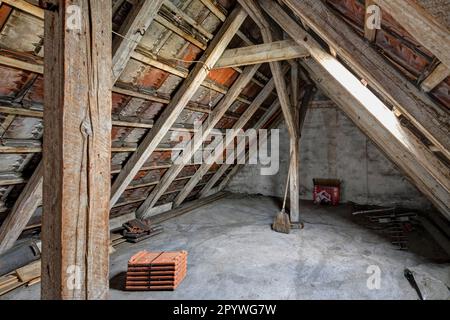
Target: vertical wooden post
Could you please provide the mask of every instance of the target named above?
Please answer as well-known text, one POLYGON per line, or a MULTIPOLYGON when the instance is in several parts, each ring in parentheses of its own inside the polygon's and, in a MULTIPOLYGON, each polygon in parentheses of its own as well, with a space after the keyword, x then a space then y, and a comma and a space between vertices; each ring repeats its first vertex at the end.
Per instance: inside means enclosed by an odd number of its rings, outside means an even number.
MULTIPOLYGON (((296 123, 294 134, 290 136, 290 155, 292 163, 292 168, 290 174, 290 217, 292 223, 300 223, 300 189, 299 191, 300 183, 300 140, 299 125, 296 123)), ((298 120, 299 86, 299 64, 295 61, 291 61, 291 105, 293 118, 298 120)))
POLYGON ((108 289, 109 257, 108 252, 109 234, 110 162, 111 98, 112 76, 111 51, 112 9, 111 0, 50 0, 50 9, 45 12, 45 92, 43 168, 44 179, 43 186, 42 273, 42 299, 103 299, 107 297, 108 289))

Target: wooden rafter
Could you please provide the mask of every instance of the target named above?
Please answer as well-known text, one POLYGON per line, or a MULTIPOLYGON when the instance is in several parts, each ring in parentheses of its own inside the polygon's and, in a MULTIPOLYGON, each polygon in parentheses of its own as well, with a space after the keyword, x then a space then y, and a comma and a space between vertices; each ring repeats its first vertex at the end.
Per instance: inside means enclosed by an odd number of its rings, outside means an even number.
MULTIPOLYGON (((188 197, 191 192, 195 187, 208 172, 214 162, 218 161, 219 158, 223 156, 223 151, 228 147, 227 143, 218 146, 214 153, 216 157, 205 162, 201 166, 194 175, 185 186, 183 190, 178 194, 174 201, 174 206, 176 207, 180 205, 188 197)), ((251 105, 250 105, 233 127, 232 134, 228 136, 228 141, 234 140, 239 132, 252 117, 259 108, 264 101, 269 97, 271 93, 275 88, 275 80, 271 79, 264 89, 262 89, 251 105)), ((287 72, 287 68, 282 70, 283 75, 287 72)))
POLYGON ((445 65, 450 69, 450 31, 447 26, 443 25, 432 16, 414 0, 371 0, 376 4, 381 7, 384 11, 389 13, 397 22, 421 44, 431 52, 445 65))
POLYGON ((13 7, 30 14, 41 19, 44 19, 44 10, 24 0, 3 0, 1 1, 13 7))
MULTIPOLYGON (((449 112, 437 105, 423 92, 405 79, 405 77, 396 70, 377 52, 321 1, 311 0, 282 0, 292 11, 306 21, 309 27, 316 32, 319 36, 336 50, 340 58, 344 60, 356 73, 367 81, 370 87, 379 93, 386 102, 400 110, 405 116, 409 120, 450 160, 450 139, 449 112)), ((282 9, 275 3, 271 1, 262 1, 261 6, 272 15, 280 13, 286 15, 282 9)), ((298 33, 294 41, 302 38, 313 39, 301 27, 302 37, 298 33)), ((308 42, 302 41, 304 46, 311 48, 308 42)))
POLYGON ((210 70, 215 64, 247 16, 246 12, 241 7, 237 7, 229 16, 216 36, 212 41, 203 56, 185 81, 174 96, 172 100, 166 107, 151 131, 144 139, 136 151, 127 162, 122 171, 116 179, 112 187, 111 206, 115 204, 123 192, 133 179, 148 158, 156 148, 180 114, 207 76, 210 70))
MULTIPOLYGON (((403 172, 416 186, 446 217, 450 220, 450 182, 448 169, 434 157, 432 153, 410 132, 404 128, 394 114, 390 114, 389 109, 379 101, 375 104, 369 106, 361 100, 353 96, 353 92, 350 91, 337 81, 322 67, 317 63, 311 60, 303 63, 317 84, 349 117, 403 172), (377 115, 380 111, 386 116, 382 117, 377 115)), ((374 95, 370 100, 377 99, 374 95)))
MULTIPOLYGON (((241 164, 237 164, 232 168, 228 174, 226 174, 220 183, 215 190, 215 192, 220 192, 225 189, 228 184, 229 184, 231 180, 245 165, 241 164)), ((275 120, 271 126, 271 128, 277 128, 284 118, 283 114, 281 112, 280 114, 275 120)), ((251 151, 253 150, 249 149, 246 153, 245 158, 247 162, 249 158, 254 156, 251 151)), ((272 134, 268 133, 267 138, 272 134)), ((263 140, 262 143, 266 143, 268 142, 263 140)))
POLYGON ((334 100, 362 131, 366 133, 417 186, 436 206, 444 214, 450 218, 450 183, 448 169, 414 135, 401 125, 400 121, 383 103, 334 57, 321 48, 317 42, 306 34, 304 30, 277 5, 273 3, 264 2, 263 8, 299 45, 303 45, 310 51, 312 58, 301 63, 306 66, 311 75, 315 76, 314 81, 328 96, 334 100))
MULTIPOLYGON (((236 159, 241 159, 246 156, 242 154, 237 155, 231 154, 227 159, 225 163, 221 165, 219 169, 214 175, 207 183, 203 189, 199 192, 200 198, 207 197, 212 189, 220 179, 228 170, 232 165, 231 163, 236 159)), ((274 115, 279 109, 279 102, 277 99, 272 105, 258 121, 253 127, 257 130, 262 129, 266 124, 274 115)))
POLYGON ((131 12, 119 31, 121 36, 116 36, 113 45, 113 77, 115 83, 117 81, 125 68, 132 54, 135 50, 153 20, 156 16, 164 0, 143 0, 139 1, 136 1, 131 12))
POLYGON ((260 66, 259 64, 245 68, 244 71, 228 91, 228 92, 215 108, 213 112, 209 116, 202 126, 202 135, 199 139, 195 138, 189 142, 183 152, 176 161, 177 163, 172 166, 164 175, 162 180, 152 191, 149 196, 136 212, 138 217, 142 217, 146 216, 147 211, 153 207, 168 188, 197 151, 203 144, 215 127, 222 118, 226 112, 236 100, 238 96, 245 88, 249 83, 260 66))
POLYGON ((29 222, 37 207, 41 205, 42 199, 42 184, 43 180, 42 169, 42 164, 40 164, 29 181, 17 200, 13 208, 1 225, 0 230, 0 254, 1 254, 13 247, 16 241, 29 222))

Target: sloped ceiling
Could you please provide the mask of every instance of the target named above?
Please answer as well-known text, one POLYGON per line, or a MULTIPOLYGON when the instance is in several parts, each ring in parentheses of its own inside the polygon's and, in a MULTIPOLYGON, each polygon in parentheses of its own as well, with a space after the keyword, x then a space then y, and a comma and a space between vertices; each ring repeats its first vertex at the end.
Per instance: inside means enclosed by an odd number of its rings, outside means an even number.
MULTIPOLYGON (((201 56, 210 40, 206 35, 196 30, 180 16, 163 6, 158 15, 159 20, 153 22, 136 50, 144 56, 157 56, 172 72, 153 66, 134 57, 130 61, 115 87, 157 96, 159 101, 149 101, 130 95, 113 92, 112 116, 115 123, 111 133, 113 150, 111 168, 113 181, 140 142, 163 111, 167 102, 182 82, 183 76, 193 67, 193 62, 201 56), (161 19, 181 30, 178 34, 160 23, 161 19)), ((240 70, 230 69, 213 70, 208 77, 215 89, 200 88, 187 108, 183 111, 176 124, 149 159, 111 211, 112 217, 135 211, 141 204, 172 164, 171 155, 174 147, 181 136, 192 135, 194 120, 203 121, 238 77, 240 70)), ((40 151, 43 127, 39 112, 34 116, 14 115, 0 111, 0 212, 6 215, 11 209, 40 160, 40 151)), ((382 29, 378 33, 374 45, 382 55, 404 74, 405 79, 418 85, 433 69, 437 60, 385 12, 382 29)), ((11 57, 38 65, 42 65, 43 49, 43 20, 35 16, 12 7, 2 2, 0 9, 0 56, 11 57)), ((43 79, 42 74, 0 64, 0 107, 18 108, 28 111, 43 111, 43 79)), ((219 123, 217 129, 224 130, 232 127, 271 76, 269 66, 263 65, 255 77, 219 123)), ((173 4, 214 36, 223 22, 199 0, 171 0, 173 4)), ((364 31, 364 0, 328 0, 327 5, 332 8, 363 37, 364 31)), ((171 202, 199 167, 195 165, 187 165, 159 201, 158 205, 171 202)), ((113 30, 117 33, 133 5, 133 0, 113 0, 113 30)), ((429 94, 444 108, 450 109, 450 78, 447 78, 429 94)), ((260 33, 249 17, 240 30, 253 42, 261 43, 260 33)), ((251 127, 274 101, 277 95, 273 94, 264 103, 246 127, 251 127)), ((186 200, 193 199, 210 178, 218 169, 219 165, 214 165, 209 172, 186 200)), ((236 0, 220 0, 215 2, 220 11, 226 15, 236 4, 236 0)), ((420 0, 442 21, 448 25, 449 18, 428 1, 420 0)), ((237 35, 228 48, 242 47, 247 44, 237 35)), ((28 2, 37 6, 37 0, 28 2)))

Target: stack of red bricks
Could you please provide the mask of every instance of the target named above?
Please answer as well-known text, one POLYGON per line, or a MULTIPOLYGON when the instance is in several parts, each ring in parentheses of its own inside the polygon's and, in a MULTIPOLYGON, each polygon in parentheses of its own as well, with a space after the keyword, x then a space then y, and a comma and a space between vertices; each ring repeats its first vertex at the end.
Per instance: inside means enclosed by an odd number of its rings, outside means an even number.
POLYGON ((179 286, 186 276, 187 270, 187 257, 188 253, 186 251, 172 252, 151 252, 143 251, 138 253, 129 260, 126 282, 126 289, 132 291, 173 291, 179 286))

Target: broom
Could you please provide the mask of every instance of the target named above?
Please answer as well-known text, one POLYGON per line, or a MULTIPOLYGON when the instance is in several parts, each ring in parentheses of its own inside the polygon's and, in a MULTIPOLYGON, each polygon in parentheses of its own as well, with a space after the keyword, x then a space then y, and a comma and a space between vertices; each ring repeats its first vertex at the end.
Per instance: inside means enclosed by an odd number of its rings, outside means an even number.
POLYGON ((286 203, 289 186, 290 177, 292 169, 292 154, 291 156, 288 173, 283 204, 281 211, 277 214, 272 225, 272 229, 277 232, 288 234, 290 233, 291 227, 291 223, 290 218, 286 211, 286 203))

